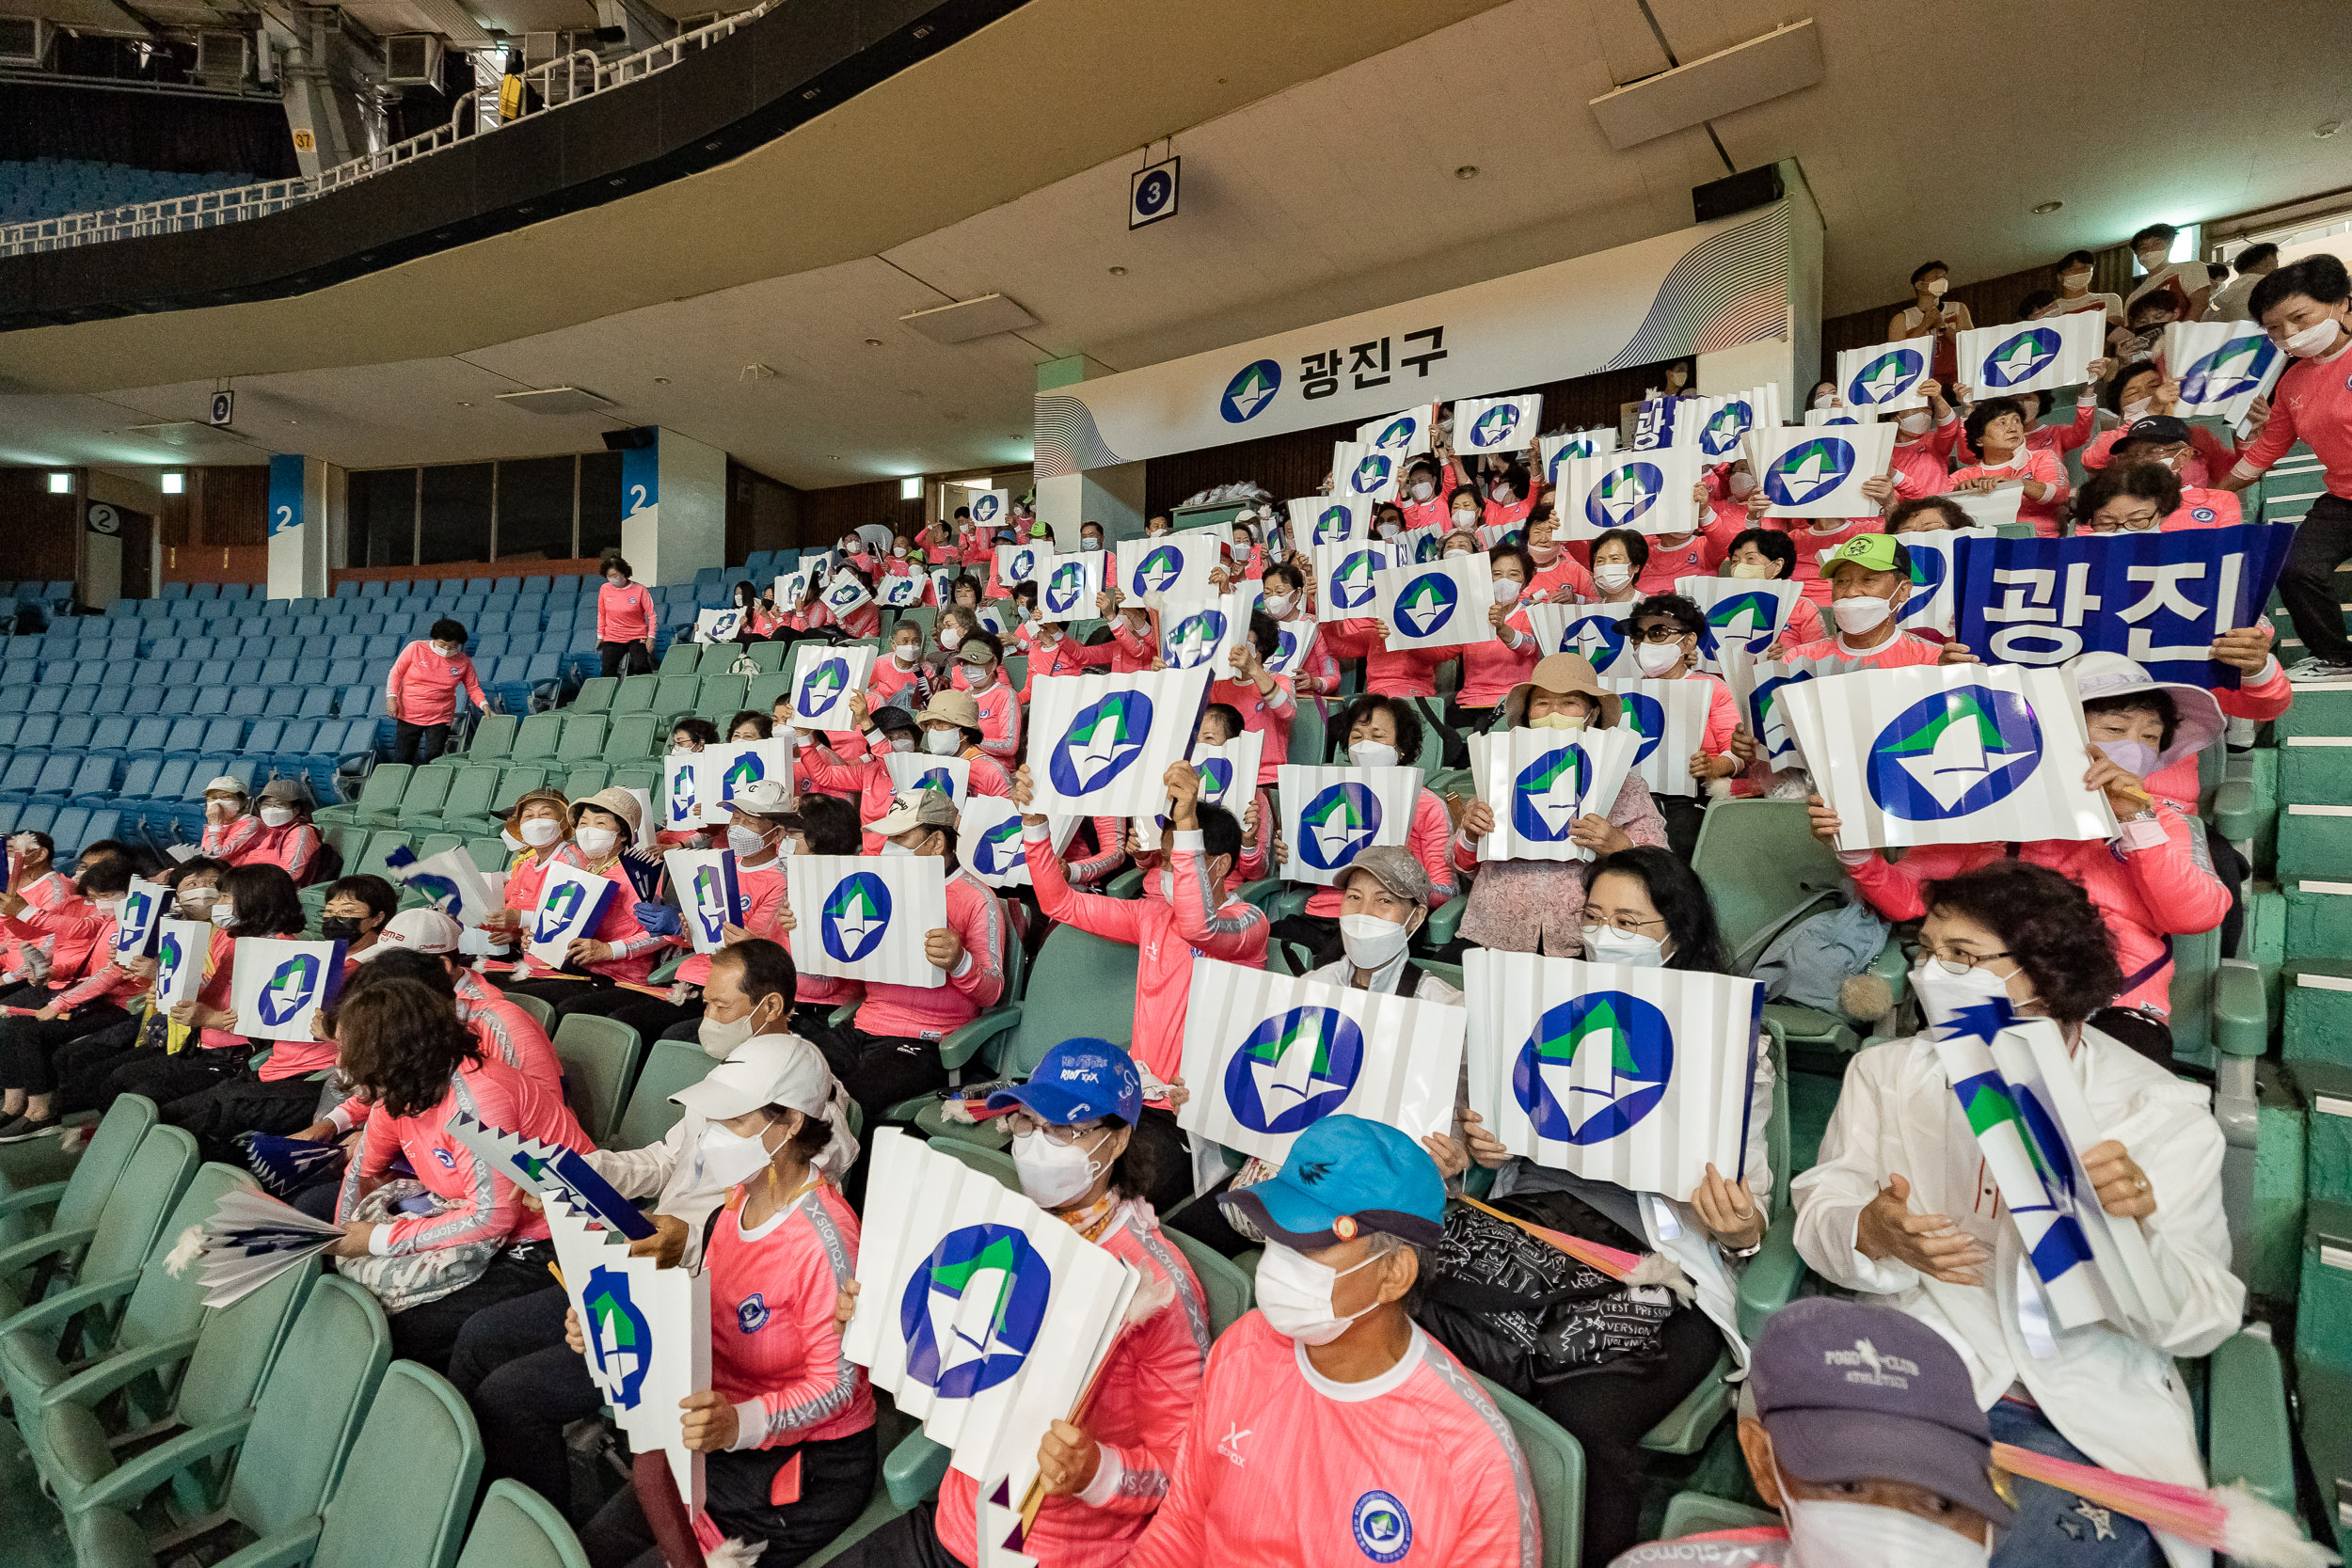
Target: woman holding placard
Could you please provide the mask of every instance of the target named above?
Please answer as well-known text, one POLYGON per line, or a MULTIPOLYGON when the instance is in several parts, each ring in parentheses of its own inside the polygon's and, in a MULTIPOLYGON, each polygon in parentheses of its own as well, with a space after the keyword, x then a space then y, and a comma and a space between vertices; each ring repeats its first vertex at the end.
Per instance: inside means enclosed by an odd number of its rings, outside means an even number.
MULTIPOLYGON (((1601 1563, 1637 1542, 1643 1496, 1641 1439, 1709 1373, 1726 1347, 1743 1363, 1747 1350, 1739 1330, 1736 1263, 1760 1248, 1774 1188, 1766 1129, 1772 1111, 1774 1075, 1760 1039, 1750 1094, 1745 1168, 1727 1177, 1711 1164, 1693 1193, 1678 1200, 1640 1193, 1511 1155, 1473 1110, 1462 1112, 1463 1135, 1471 1160, 1495 1171, 1494 1198, 1518 1198, 1519 1216, 1623 1251, 1659 1255, 1668 1275, 1678 1270, 1690 1289, 1626 1288, 1629 1318, 1647 1319, 1638 1351, 1574 1369, 1586 1374, 1536 1383, 1536 1402, 1580 1440, 1586 1463, 1584 1560, 1601 1563)), ((1707 892, 1689 866, 1661 847, 1619 850, 1596 863, 1581 908, 1581 939, 1586 961, 1721 974, 1730 963, 1707 892)))
MULTIPOLYGON (((117 857, 89 865, 78 877, 82 897, 59 911, 59 922, 23 928, 29 934, 68 935, 59 926, 71 926, 86 956, 78 962, 53 966, 47 984, 19 996, 30 1008, 0 1017, 0 1086, 5 1086, 5 1105, 0 1107, 0 1144, 22 1141, 56 1129, 62 1118, 52 1099, 59 1084, 56 1059, 61 1049, 87 1035, 127 1022, 125 1004, 147 990, 152 974, 140 973, 141 960, 114 953, 118 918, 133 878, 129 863, 117 857)), ((10 926, 31 907, 22 895, 11 893, 0 897, 0 922, 10 926)))
POLYGON ((640 895, 622 857, 636 839, 640 811, 636 798, 616 786, 597 792, 573 808, 570 842, 554 846, 534 865, 537 875, 529 879, 530 905, 516 905, 518 866, 508 874, 507 893, 510 909, 536 911, 548 867, 561 865, 612 882, 613 892, 593 936, 572 938, 567 946, 566 970, 586 973, 533 977, 535 960, 525 957, 503 990, 532 995, 555 1006, 560 1017, 576 1011, 606 1015, 639 995, 615 984, 644 985, 661 951, 675 942, 675 911, 670 911, 671 931, 649 931, 639 920, 640 895))
POLYGON ((1448 700, 1446 721, 1455 731, 1467 735, 1492 729, 1500 708, 1516 687, 1526 680, 1540 657, 1540 646, 1526 612, 1526 589, 1536 575, 1533 559, 1522 545, 1500 544, 1488 549, 1494 600, 1487 616, 1494 634, 1489 640, 1458 647, 1461 665, 1458 689, 1448 700))

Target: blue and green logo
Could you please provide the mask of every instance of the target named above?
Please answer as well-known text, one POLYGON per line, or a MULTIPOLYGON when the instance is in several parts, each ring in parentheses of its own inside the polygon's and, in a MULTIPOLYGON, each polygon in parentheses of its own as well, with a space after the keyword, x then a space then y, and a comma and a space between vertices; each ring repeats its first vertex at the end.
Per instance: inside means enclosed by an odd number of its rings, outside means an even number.
POLYGON ((949 1231, 913 1273, 901 1300, 899 1316, 908 1375, 944 1399, 969 1399, 1015 1376, 1036 1345, 1052 1294, 1052 1268, 1018 1227, 983 1223, 949 1231))
POLYGON ((1521 770, 1513 783, 1512 825, 1515 833, 1533 842, 1554 843, 1565 841, 1580 815, 1580 805, 1592 784, 1592 763, 1582 746, 1571 743, 1549 752, 1521 770))
POLYGON ((1675 1059, 1674 1033, 1664 1013, 1649 1002, 1619 990, 1600 990, 1580 995, 1545 1011, 1518 1053, 1512 1079, 1514 1098, 1531 1118, 1538 1137, 1584 1147, 1606 1142, 1632 1129, 1663 1101, 1675 1059))
POLYGON ((1273 359, 1259 359, 1247 366, 1233 376, 1220 398, 1218 409, 1226 421, 1236 424, 1246 422, 1263 410, 1273 400, 1281 383, 1281 368, 1273 359))
POLYGON ((858 872, 841 879, 823 901, 820 923, 821 941, 828 954, 837 962, 853 963, 869 955, 882 942, 888 929, 893 905, 887 883, 875 873, 858 872))
POLYGON ((648 1322, 632 1301, 628 1277, 621 1271, 600 1265, 595 1267, 581 1293, 587 1319, 585 1326, 592 1379, 618 1410, 632 1410, 638 1405, 644 1383, 650 1370, 652 1338, 648 1322))
POLYGON ((2012 794, 2033 775, 2042 753, 2042 730, 2029 705, 2018 695, 1974 685, 1930 696, 1911 705, 1882 729, 1872 742, 1865 777, 1872 798, 1886 814, 1909 821, 1944 821, 1982 811, 2012 794))
POLYGON ((1153 705, 1149 696, 1137 689, 1112 691, 1078 711, 1070 726, 1049 753, 1048 772, 1057 791, 1068 797, 1087 794, 1115 780, 1142 754, 1153 722, 1153 705))
POLYGON ((1321 871, 1336 871, 1350 863, 1361 849, 1375 842, 1382 822, 1382 807, 1376 792, 1364 784, 1347 782, 1327 786, 1309 801, 1301 813, 1297 855, 1303 863, 1321 871))
POLYGON ((1803 506, 1827 495, 1851 477, 1858 458, 1852 445, 1839 436, 1820 436, 1793 445, 1768 467, 1762 485, 1770 501, 1775 505, 1803 506))
POLYGON ((1250 1129, 1272 1136, 1298 1132, 1342 1106, 1352 1091, 1364 1063, 1364 1038, 1356 1022, 1332 1007, 1294 1007, 1257 1025, 1229 1061, 1224 1077, 1227 1104, 1237 1121, 1250 1129))

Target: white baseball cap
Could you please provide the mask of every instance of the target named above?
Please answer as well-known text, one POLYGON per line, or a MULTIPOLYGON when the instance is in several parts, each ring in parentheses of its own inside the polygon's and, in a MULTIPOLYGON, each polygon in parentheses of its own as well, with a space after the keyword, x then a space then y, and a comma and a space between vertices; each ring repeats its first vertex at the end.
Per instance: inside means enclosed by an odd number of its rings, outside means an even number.
POLYGON ((385 952, 403 949, 436 955, 456 952, 462 933, 458 924, 441 911, 428 908, 412 908, 396 912, 378 934, 375 943, 353 957, 358 961, 366 961, 385 952))

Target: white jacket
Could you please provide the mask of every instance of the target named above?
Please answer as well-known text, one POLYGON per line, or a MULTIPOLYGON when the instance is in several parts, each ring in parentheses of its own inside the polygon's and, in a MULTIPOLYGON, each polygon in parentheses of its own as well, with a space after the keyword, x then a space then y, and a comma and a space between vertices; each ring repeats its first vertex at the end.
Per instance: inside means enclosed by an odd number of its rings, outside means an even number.
POLYGON ((655 1212, 682 1219, 688 1227, 682 1267, 699 1268, 706 1221, 726 1197, 731 1188, 705 1173, 699 1146, 708 1123, 697 1114, 688 1109, 660 1142, 633 1150, 588 1150, 583 1158, 626 1198, 656 1197, 655 1212))
MULTIPOLYGON (((1853 1245, 1858 1215, 1895 1171, 1909 1179, 1913 1212, 1965 1215, 1979 1196, 1951 1176, 1974 1165, 1965 1120, 1927 1034, 1865 1050, 1851 1063, 1815 1165, 1793 1181, 1797 1250, 1812 1268, 1841 1287, 1883 1296, 1942 1332, 1967 1363, 1979 1406, 1987 1408, 2020 1383, 2064 1437, 2104 1467, 2173 1483, 2206 1485, 2190 1403, 2171 1361, 2206 1355, 2241 1326, 2245 1287, 2233 1274, 2221 1196, 2222 1133, 2210 1114, 2207 1090, 2186 1084, 2097 1030, 2086 1028, 2073 1060, 2091 1111, 2106 1137, 2122 1141, 2151 1182, 2156 1212, 2139 1224, 2150 1248, 2179 1291, 2180 1308, 2171 1321, 2137 1334, 2106 1323, 2054 1332, 2056 1354, 2037 1360, 2019 1327, 2016 1280, 2025 1248, 2014 1224, 2002 1224, 1984 1286, 1956 1286, 1926 1278, 1899 1261, 1866 1259, 1853 1245)), ((2173 1568, 2209 1568, 2211 1553, 2176 1538, 2158 1536, 2173 1568)))

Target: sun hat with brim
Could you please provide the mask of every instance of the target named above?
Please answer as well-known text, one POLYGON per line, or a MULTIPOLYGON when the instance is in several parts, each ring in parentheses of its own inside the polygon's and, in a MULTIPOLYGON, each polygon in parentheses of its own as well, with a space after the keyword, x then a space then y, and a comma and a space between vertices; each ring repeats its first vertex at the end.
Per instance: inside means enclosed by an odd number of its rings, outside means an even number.
POLYGON ((888 838, 924 827, 956 827, 960 819, 960 812, 947 792, 924 786, 917 786, 897 792, 885 816, 866 826, 866 833, 888 838))
POLYGON ((946 690, 934 694, 928 705, 916 717, 918 721, 946 721, 965 729, 980 729, 980 715, 977 701, 968 691, 946 690))
POLYGON ((261 788, 258 799, 264 802, 280 802, 297 805, 309 804, 310 793, 301 781, 292 778, 282 777, 274 779, 261 788))
POLYGON ((2177 719, 2172 743, 2158 754, 2159 770, 2221 739, 2228 722, 2211 690, 2183 683, 2156 682, 2139 663, 2114 652, 2099 651, 2079 656, 2065 667, 2074 675, 2077 693, 2084 704, 2160 690, 2170 698, 2177 719))
POLYGON ((1341 1113, 1326 1117, 1298 1135, 1280 1169, 1271 1179, 1224 1195, 1219 1202, 1238 1212, 1269 1240, 1301 1252, 1320 1251, 1371 1232, 1384 1232, 1422 1246, 1436 1246, 1443 1237, 1444 1180, 1429 1153, 1403 1131, 1341 1113))
POLYGON ((1513 727, 1523 725, 1531 693, 1537 688, 1554 695, 1578 693, 1594 702, 1597 710, 1590 724, 1602 728, 1614 726, 1620 719, 1621 705, 1618 696, 1601 688, 1590 661, 1581 655, 1562 653, 1548 656, 1534 665, 1528 679, 1514 686, 1505 697, 1505 718, 1513 727))
POLYGON ((888 705, 872 709, 869 716, 875 727, 887 735, 914 733, 919 728, 914 715, 903 707, 888 705))
POLYGON ((599 790, 576 803, 575 810, 593 807, 617 816, 634 835, 641 828, 641 809, 637 799, 625 788, 612 786, 599 790))
POLYGON ((208 796, 215 794, 230 794, 242 799, 247 796, 247 787, 239 780, 228 774, 215 777, 205 784, 203 793, 208 796))
POLYGON ((1127 1051, 1102 1038, 1080 1037, 1062 1041, 1046 1053, 1026 1082, 994 1092, 985 1105, 991 1112, 1025 1107, 1044 1123, 1068 1126, 1116 1116, 1132 1127, 1139 1118, 1143 1099, 1140 1076, 1127 1051))

